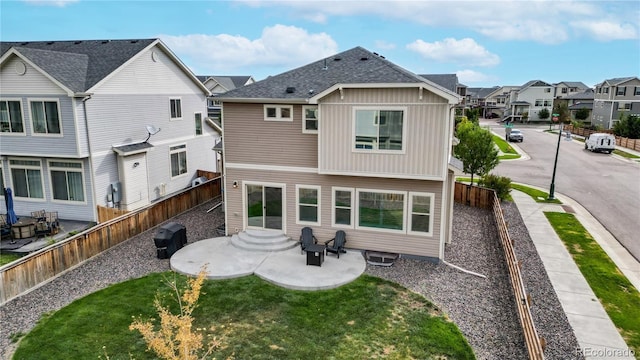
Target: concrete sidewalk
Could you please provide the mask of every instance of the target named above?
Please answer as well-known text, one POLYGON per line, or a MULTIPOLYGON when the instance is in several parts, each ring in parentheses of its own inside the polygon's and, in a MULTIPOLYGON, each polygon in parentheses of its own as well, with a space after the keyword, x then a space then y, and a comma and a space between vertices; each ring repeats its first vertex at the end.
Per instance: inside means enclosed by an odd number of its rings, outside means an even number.
POLYGON ((586 359, 631 359, 635 358, 583 276, 567 250, 544 215, 544 211, 565 212, 572 212, 635 287, 640 290, 640 263, 627 252, 603 226, 580 205, 568 197, 556 194, 563 205, 538 203, 528 195, 519 191, 512 191, 512 197, 518 208, 562 306, 573 329, 581 349, 576 350, 582 352, 586 359))

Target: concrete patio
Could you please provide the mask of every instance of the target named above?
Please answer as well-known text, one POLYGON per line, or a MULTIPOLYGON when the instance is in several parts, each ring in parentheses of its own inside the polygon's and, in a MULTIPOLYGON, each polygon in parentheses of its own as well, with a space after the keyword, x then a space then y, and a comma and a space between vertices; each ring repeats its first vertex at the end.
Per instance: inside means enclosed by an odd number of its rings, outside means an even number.
POLYGON ((366 262, 360 251, 349 251, 345 254, 341 254, 339 259, 333 254, 326 255, 321 266, 306 265, 306 254, 302 254, 299 246, 277 251, 253 251, 239 248, 233 245, 231 237, 219 237, 203 240, 189 244, 176 252, 170 259, 171 270, 188 275, 197 275, 202 267, 206 265, 209 279, 223 279, 232 278, 254 274, 265 280, 288 289, 305 290, 321 290, 334 288, 350 282, 359 277, 366 270, 366 262))

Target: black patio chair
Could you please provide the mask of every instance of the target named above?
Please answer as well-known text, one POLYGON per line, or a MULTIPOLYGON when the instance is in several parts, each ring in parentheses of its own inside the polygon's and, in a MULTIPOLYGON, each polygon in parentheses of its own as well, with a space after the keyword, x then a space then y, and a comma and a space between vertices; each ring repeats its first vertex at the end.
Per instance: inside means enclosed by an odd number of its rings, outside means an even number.
POLYGON ((346 243, 346 233, 342 230, 338 230, 334 238, 325 242, 326 252, 328 253, 330 252, 336 254, 339 259, 340 253, 346 253, 344 247, 346 243), (330 246, 329 243, 333 243, 330 246))
POLYGON ((313 235, 313 231, 312 228, 308 227, 304 227, 301 234, 299 242, 300 242, 301 248, 301 253, 304 253, 305 248, 310 245, 315 244, 317 244, 317 238, 313 235))

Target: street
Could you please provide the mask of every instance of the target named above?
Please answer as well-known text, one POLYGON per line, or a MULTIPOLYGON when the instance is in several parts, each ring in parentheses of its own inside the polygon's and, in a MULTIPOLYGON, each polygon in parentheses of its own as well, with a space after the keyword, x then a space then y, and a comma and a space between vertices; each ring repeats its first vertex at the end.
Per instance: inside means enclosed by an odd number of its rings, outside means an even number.
MULTIPOLYGON (((584 143, 576 140, 567 141, 563 138, 560 143, 555 180, 555 192, 571 197, 590 212, 636 259, 640 259, 640 163, 627 160, 613 155, 591 152, 584 149, 584 143)), ((514 144, 527 153, 530 159, 503 161, 491 172, 498 175, 509 177, 514 182, 532 185, 543 188, 549 193, 558 139, 558 135, 545 132, 549 125, 526 125, 514 124, 514 128, 521 129, 524 135, 524 142, 514 144)), ((481 125, 485 128, 488 124, 496 134, 504 136, 504 126, 490 120, 482 120, 481 125)))

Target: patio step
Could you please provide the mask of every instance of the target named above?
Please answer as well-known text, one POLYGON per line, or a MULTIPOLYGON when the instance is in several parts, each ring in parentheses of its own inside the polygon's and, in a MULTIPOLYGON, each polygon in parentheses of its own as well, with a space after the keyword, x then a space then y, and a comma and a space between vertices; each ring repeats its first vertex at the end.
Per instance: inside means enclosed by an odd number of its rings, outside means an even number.
POLYGON ((298 242, 293 240, 280 231, 266 230, 260 230, 248 229, 248 230, 232 235, 231 240, 232 245, 238 248, 250 251, 265 252, 271 252, 284 251, 298 246, 298 242))

